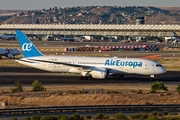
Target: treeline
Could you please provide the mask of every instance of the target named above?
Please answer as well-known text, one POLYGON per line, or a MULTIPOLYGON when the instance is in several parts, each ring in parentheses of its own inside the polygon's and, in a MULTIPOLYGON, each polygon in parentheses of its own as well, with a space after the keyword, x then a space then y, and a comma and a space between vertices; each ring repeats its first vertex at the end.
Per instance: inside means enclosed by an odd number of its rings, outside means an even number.
MULTIPOLYGON (((178 113, 169 114, 168 112, 159 112, 155 111, 151 113, 139 113, 127 115, 122 113, 118 113, 114 115, 111 116, 106 114, 99 113, 94 116, 89 115, 83 116, 77 113, 75 114, 69 115, 71 116, 64 115, 52 116, 54 115, 45 116, 41 117, 40 115, 35 115, 31 117, 24 117, 24 120, 180 120, 180 116, 178 116, 178 113)), ((18 118, 16 117, 14 117, 10 120, 18 120, 18 118)))

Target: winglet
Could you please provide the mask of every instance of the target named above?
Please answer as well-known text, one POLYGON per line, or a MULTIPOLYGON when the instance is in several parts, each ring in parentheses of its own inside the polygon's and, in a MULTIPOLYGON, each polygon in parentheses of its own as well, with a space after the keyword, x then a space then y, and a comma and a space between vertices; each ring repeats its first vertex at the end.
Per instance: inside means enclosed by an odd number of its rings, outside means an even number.
POLYGON ((20 44, 20 46, 22 50, 23 54, 25 58, 30 57, 43 56, 43 55, 36 47, 27 37, 22 31, 18 30, 16 30, 16 32, 17 38, 20 44))

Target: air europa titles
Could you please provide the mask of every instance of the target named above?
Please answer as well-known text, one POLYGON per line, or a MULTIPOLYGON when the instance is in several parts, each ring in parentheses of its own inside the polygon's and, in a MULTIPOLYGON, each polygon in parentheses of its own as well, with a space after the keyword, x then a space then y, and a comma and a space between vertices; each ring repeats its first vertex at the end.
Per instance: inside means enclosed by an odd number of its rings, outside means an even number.
POLYGON ((104 65, 107 66, 129 66, 134 68, 137 67, 142 67, 142 62, 132 61, 127 61, 115 60, 109 59, 111 60, 106 60, 104 65))

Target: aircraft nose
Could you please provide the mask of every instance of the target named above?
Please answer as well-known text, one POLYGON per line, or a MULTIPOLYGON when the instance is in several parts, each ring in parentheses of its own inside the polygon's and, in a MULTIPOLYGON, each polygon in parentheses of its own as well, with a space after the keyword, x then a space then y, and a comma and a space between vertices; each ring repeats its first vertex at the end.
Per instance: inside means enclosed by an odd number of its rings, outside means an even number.
POLYGON ((158 67, 160 68, 156 70, 156 74, 163 74, 167 72, 165 68, 163 67, 158 67))
POLYGON ((162 74, 166 73, 167 71, 163 66, 162 69, 162 74))

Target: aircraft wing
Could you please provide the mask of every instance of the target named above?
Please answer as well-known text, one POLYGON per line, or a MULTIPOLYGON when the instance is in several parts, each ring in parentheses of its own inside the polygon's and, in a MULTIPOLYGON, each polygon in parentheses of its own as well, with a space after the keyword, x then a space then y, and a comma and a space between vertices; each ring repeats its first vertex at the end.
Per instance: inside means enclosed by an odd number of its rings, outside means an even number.
POLYGON ((60 64, 71 66, 78 67, 87 67, 89 66, 77 65, 79 64, 74 64, 63 62, 49 61, 43 60, 31 59, 27 59, 30 60, 36 61, 49 63, 60 64))
POLYGON ((4 53, 0 52, 0 56, 7 54, 5 53, 4 53))
POLYGON ((1 56, 7 54, 8 52, 0 49, 0 54, 1 56))
MULTIPOLYGON (((30 62, 31 63, 35 63, 33 61, 43 62, 48 63, 60 64, 74 67, 80 67, 84 70, 87 71, 91 71, 92 69, 93 67, 94 69, 94 66, 90 66, 84 65, 73 64, 62 62, 50 61, 42 60, 32 59, 28 59, 26 60, 20 59, 20 61, 30 62), (26 61, 28 60, 33 60, 31 61, 26 61)), ((96 69, 105 69, 105 67, 96 67, 96 69)), ((17 61, 18 61, 18 60, 17 59, 17 61)))

